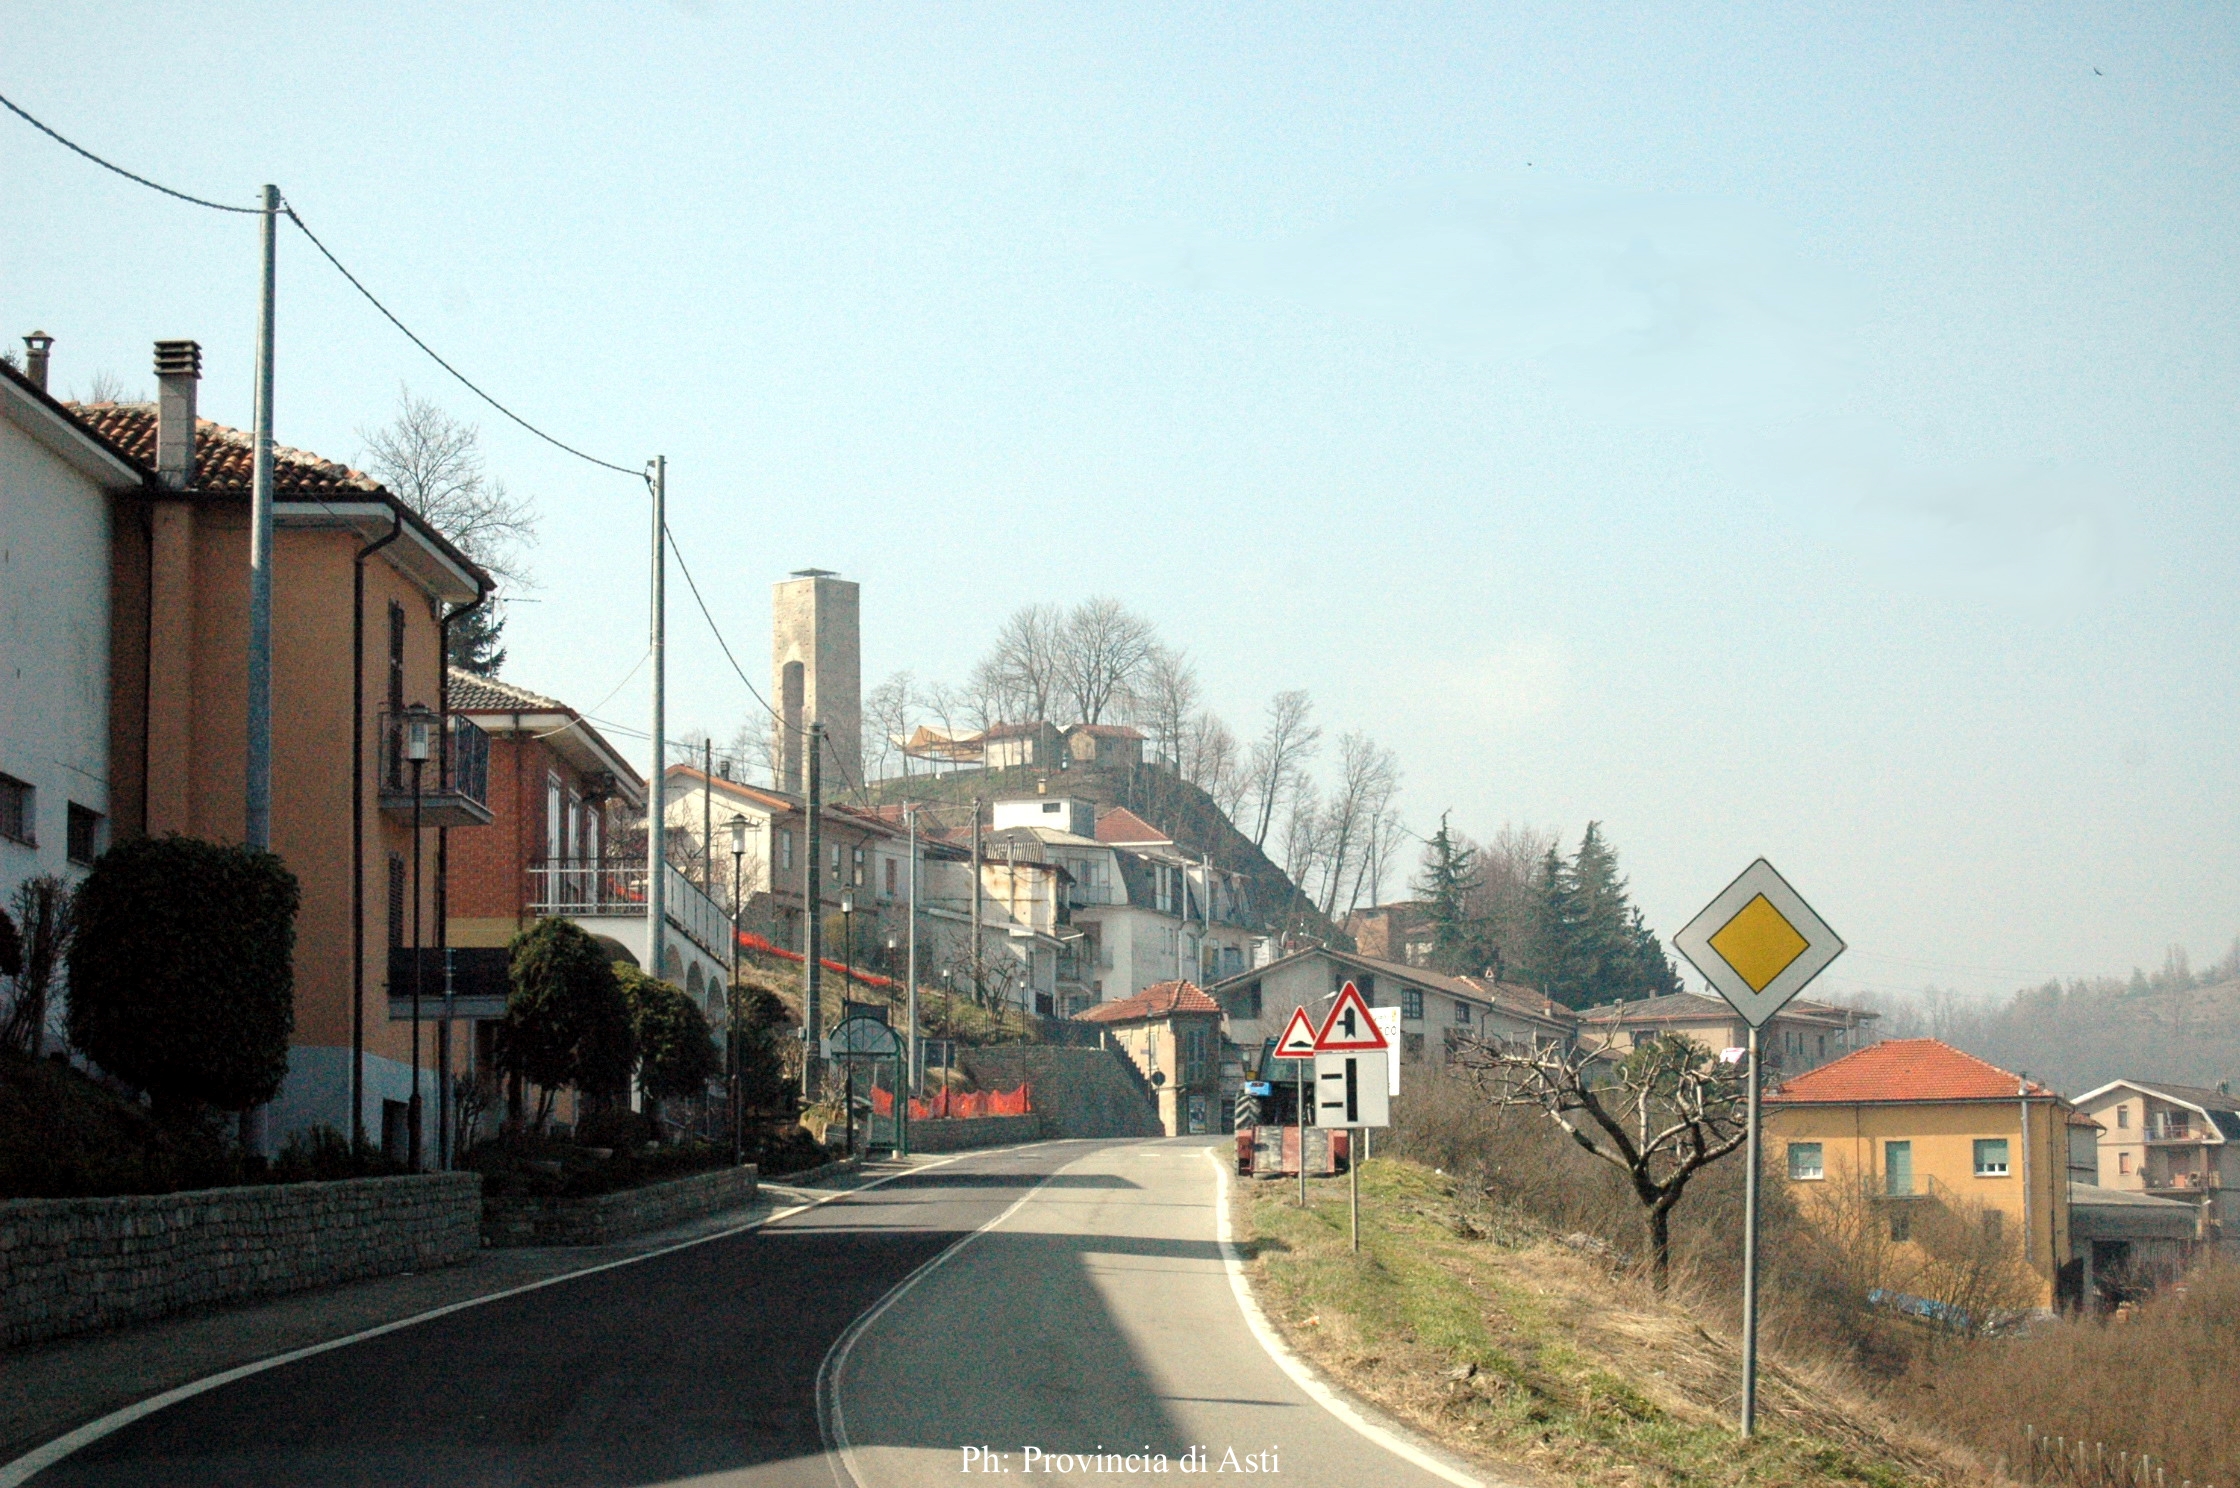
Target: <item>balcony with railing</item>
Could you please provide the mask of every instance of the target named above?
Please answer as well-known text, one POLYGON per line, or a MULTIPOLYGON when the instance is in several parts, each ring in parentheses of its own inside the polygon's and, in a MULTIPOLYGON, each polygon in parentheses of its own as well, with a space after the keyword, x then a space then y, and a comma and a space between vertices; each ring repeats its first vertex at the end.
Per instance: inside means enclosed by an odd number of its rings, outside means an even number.
MULTIPOLYGON (((424 828, 487 826, 494 820, 488 804, 489 742, 488 735, 464 715, 446 715, 436 736, 441 745, 419 766, 418 815, 424 828)), ((406 717, 385 709, 378 718, 377 778, 380 810, 400 822, 411 822, 415 813, 415 765, 405 756, 406 717)))
MULTIPOLYGON (((537 861, 527 867, 531 912, 582 921, 643 918, 646 911, 647 861, 605 858, 537 861)), ((712 956, 730 961, 730 912, 673 865, 664 865, 664 915, 668 922, 712 956)))

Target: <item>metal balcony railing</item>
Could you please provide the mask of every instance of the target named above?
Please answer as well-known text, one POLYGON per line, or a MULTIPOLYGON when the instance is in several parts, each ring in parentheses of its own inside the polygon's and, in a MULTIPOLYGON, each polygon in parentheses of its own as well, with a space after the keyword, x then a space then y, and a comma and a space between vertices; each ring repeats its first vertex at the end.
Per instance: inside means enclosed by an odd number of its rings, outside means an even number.
MULTIPOLYGON (((606 859, 541 860, 528 865, 531 912, 570 918, 626 917, 645 913, 647 881, 646 860, 606 859)), ((667 920, 712 955, 729 960, 731 928, 728 910, 672 865, 664 865, 664 909, 667 920)))
MULTIPOLYGON (((455 714, 446 716, 437 754, 421 766, 420 805, 424 826, 485 825, 492 819, 488 806, 489 736, 468 718, 455 714)), ((394 815, 409 815, 413 805, 413 766, 404 756, 404 721, 401 715, 385 710, 378 717, 377 781, 382 809, 394 815)))

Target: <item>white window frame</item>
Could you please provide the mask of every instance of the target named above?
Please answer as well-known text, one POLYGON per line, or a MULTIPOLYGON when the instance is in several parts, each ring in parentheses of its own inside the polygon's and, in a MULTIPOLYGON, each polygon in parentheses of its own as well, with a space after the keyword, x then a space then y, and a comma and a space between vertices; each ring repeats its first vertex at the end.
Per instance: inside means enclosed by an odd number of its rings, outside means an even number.
POLYGON ((1818 1142, 1792 1141, 1787 1144, 1787 1172, 1791 1181, 1823 1181, 1825 1177, 1824 1143, 1818 1142), (1802 1160, 1809 1151, 1809 1170, 1803 1170, 1802 1160))
POLYGON ((2002 1178, 2011 1176, 2011 1145, 2008 1138, 1982 1138, 1973 1140, 1972 1159, 1975 1178, 2002 1178), (1994 1144, 1999 1148, 2001 1155, 1995 1165, 1986 1162, 1985 1149, 1994 1144))

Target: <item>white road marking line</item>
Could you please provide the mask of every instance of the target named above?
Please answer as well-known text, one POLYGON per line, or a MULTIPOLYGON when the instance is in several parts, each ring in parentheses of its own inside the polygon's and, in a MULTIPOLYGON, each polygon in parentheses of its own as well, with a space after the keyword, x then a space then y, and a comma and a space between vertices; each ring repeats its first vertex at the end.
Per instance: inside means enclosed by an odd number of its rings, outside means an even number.
POLYGON ((1493 1488, 1483 1481, 1438 1458, 1395 1431, 1373 1421, 1323 1380, 1291 1350, 1267 1319, 1250 1290, 1241 1256, 1235 1247, 1230 1216, 1230 1173, 1223 1161, 1221 1147, 1206 1149, 1217 1173, 1217 1239, 1232 1290, 1251 1332, 1270 1357, 1309 1397, 1358 1434, 1458 1488, 1493 1488))
POLYGON ((917 1285, 979 1237, 1014 1216, 1053 1178, 1074 1164, 1068 1161, 1050 1170, 1006 1210, 953 1243, 898 1282, 846 1330, 828 1350, 817 1371, 815 1396, 820 1429, 838 1488, 861 1488, 852 1442, 848 1437, 839 1395, 843 1372, 853 1347, 878 1319, 917 1285))
POLYGON ((201 1378, 105 1415, 0 1467, 0 1488, 18 1488, 38 1473, 87 1446, 147 1416, 185 1400, 261 1372, 398 1331, 468 1309, 766 1227, 825 1204, 965 1159, 1018 1148, 967 1151, 908 1168, 748 1222, 649 1251, 443 1306, 342 1337, 275 1355, 201 1378))

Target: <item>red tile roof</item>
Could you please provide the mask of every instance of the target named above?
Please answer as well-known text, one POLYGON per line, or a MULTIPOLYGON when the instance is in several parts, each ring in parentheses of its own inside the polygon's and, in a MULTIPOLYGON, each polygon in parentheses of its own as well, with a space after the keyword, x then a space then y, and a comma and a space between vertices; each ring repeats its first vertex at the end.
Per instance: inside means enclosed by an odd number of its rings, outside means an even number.
MULTIPOLYGON (((305 451, 276 446, 274 452, 274 489, 281 498, 345 497, 353 500, 381 494, 384 488, 370 476, 305 451)), ((252 435, 205 419, 196 419, 195 486, 203 492, 247 495, 251 489, 254 459, 252 435)), ((156 458, 157 418, 155 405, 144 403, 76 403, 64 405, 106 443, 126 457, 152 470, 156 458)))
POLYGON ((1126 808, 1115 807, 1098 816, 1094 835, 1099 842, 1117 844, 1169 843, 1172 839, 1126 808))
POLYGON ((1168 981, 1155 984, 1139 994, 1124 1000, 1102 1004, 1076 1015, 1077 1020, 1108 1023, 1157 1020, 1179 1013, 1221 1013, 1220 1005, 1189 981, 1168 981))
MULTIPOLYGON (((1963 1101, 2019 1098, 2026 1086, 2021 1077, 1934 1039, 1880 1041, 1788 1081, 1767 1100, 1785 1104, 1845 1104, 1908 1101, 1963 1101)), ((2054 1094, 2046 1086, 2028 1081, 2027 1092, 2035 1097, 2054 1094)))

